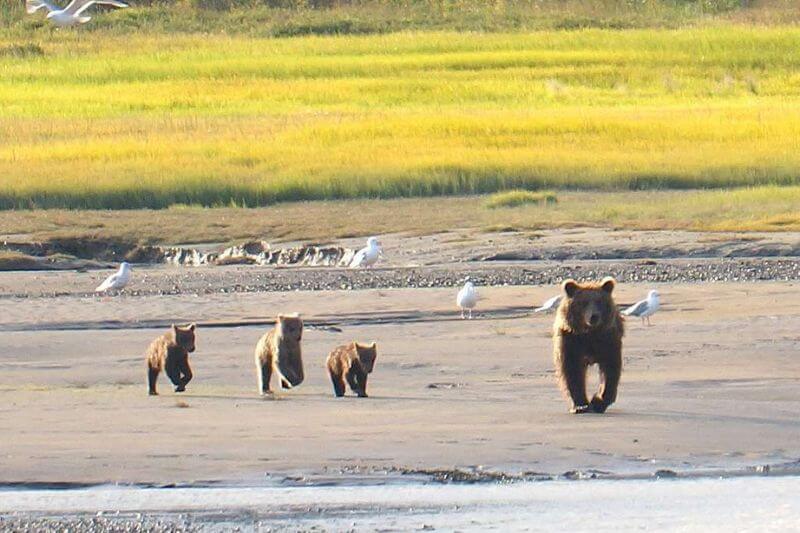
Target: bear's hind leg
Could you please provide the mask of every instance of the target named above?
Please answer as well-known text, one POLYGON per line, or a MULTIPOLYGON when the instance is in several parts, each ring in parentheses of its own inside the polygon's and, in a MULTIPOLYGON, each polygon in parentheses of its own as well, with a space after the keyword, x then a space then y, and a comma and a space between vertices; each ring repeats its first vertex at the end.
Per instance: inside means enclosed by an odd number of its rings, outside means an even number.
POLYGON ((271 364, 259 362, 257 366, 257 370, 258 384, 259 394, 266 395, 271 393, 270 388, 270 382, 271 378, 272 370, 271 364))
POLYGON ((345 383, 343 377, 332 372, 329 372, 330 377, 333 385, 334 391, 336 397, 340 397, 344 396, 345 392, 345 383))
POLYGON ((158 368, 153 368, 148 365, 148 379, 149 395, 158 395, 156 388, 157 379, 160 372, 158 368))

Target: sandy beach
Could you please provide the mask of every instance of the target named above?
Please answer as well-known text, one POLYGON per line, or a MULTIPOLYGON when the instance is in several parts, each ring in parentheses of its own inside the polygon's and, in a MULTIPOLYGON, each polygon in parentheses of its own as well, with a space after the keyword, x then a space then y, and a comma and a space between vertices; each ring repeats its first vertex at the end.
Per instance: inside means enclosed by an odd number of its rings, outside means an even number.
POLYGON ((383 268, 368 271, 322 268, 136 266, 133 285, 121 295, 97 296, 90 292, 106 271, 0 272, 0 432, 7 437, 0 441, 0 528, 7 530, 185 531, 438 528, 472 530, 491 526, 548 530, 558 523, 578 532, 613 512, 615 526, 628 530, 657 524, 670 529, 701 530, 712 516, 718 529, 762 528, 759 511, 771 512, 775 531, 790 523, 800 464, 800 368, 795 364, 800 318, 796 258, 671 257, 654 260, 451 260, 454 255, 478 257, 468 243, 430 255, 419 265, 400 255, 404 242, 387 239, 396 252, 383 268), (624 343, 624 370, 618 400, 605 415, 572 416, 554 381, 551 337, 552 315, 534 314, 532 308, 558 292, 562 278, 594 279, 607 273, 621 280, 614 294, 619 305, 630 304, 657 287, 663 306, 649 327, 629 318, 624 343), (298 387, 263 399, 256 391, 253 346, 280 312, 300 312, 306 323, 303 345, 306 381, 298 387), (144 352, 149 342, 173 323, 198 323, 197 351, 191 355, 195 377, 184 394, 176 394, 162 374, 157 398, 146 395, 144 352), (366 398, 335 398, 323 362, 332 347, 353 340, 378 343, 378 358, 366 398), (474 320, 460 320, 454 289, 468 275, 477 282, 481 298, 474 320), (608 501, 587 514, 571 512, 573 498, 608 501), (770 501, 748 498, 754 491, 770 491, 770 501), (672 512, 655 512, 668 500, 672 512), (637 494, 635 506, 624 494, 637 494))
MULTIPOLYGON (((625 366, 619 399, 605 416, 570 416, 553 380, 549 316, 532 315, 529 308, 553 294, 556 287, 485 287, 475 321, 461 321, 454 307, 452 289, 428 289, 159 296, 2 299, 0 347, 0 432, 13 436, 1 442, 2 482, 144 483, 269 482, 448 468, 559 475, 576 470, 615 474, 702 469, 728 470, 796 462, 800 456, 798 411, 800 372, 795 363, 800 304, 791 294, 799 289, 792 283, 658 284, 665 306, 648 328, 630 319, 624 346, 625 366), (254 345, 275 313, 299 311, 309 324, 303 343, 307 381, 268 400, 257 396, 252 356, 254 345), (146 395, 143 354, 148 342, 173 322, 198 321, 198 351, 191 355, 196 377, 184 394, 174 394, 162 375, 160 397, 146 395), (332 346, 355 339, 378 342, 379 356, 368 399, 335 399, 322 362, 332 346)), ((634 301, 652 285, 620 284, 617 300, 634 301)))

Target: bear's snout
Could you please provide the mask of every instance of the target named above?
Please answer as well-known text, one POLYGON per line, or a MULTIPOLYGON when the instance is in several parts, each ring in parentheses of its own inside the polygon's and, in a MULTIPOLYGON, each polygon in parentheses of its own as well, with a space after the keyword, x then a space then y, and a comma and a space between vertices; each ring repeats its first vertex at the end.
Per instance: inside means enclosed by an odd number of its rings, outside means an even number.
POLYGON ((602 313, 599 309, 593 308, 588 308, 583 314, 583 318, 586 325, 592 328, 596 327, 600 325, 603 319, 602 313))

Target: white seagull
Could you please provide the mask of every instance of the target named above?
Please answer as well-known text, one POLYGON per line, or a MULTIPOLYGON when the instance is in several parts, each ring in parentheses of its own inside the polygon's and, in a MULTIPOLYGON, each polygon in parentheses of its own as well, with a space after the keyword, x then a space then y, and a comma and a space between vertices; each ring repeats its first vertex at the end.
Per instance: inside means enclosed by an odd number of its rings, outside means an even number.
POLYGON ((129 263, 123 262, 120 266, 119 270, 105 279, 95 290, 95 292, 106 292, 110 290, 121 290, 130 282, 131 276, 131 267, 129 263))
POLYGON ((478 295, 476 289, 471 281, 467 281, 458 293, 456 301, 457 305, 461 308, 461 318, 465 319, 465 310, 467 310, 469 319, 472 319, 472 309, 476 306, 478 299, 478 295))
POLYGON ((548 313, 556 310, 560 304, 562 299, 562 295, 557 295, 550 298, 544 302, 542 306, 534 309, 534 313, 542 313, 540 312, 548 313))
POLYGON ((376 237, 369 237, 367 241, 367 246, 356 253, 351 262, 350 268, 369 267, 373 266, 378 261, 379 257, 382 253, 380 245, 376 237))
POLYGON ((26 7, 27 13, 32 14, 41 9, 47 9, 48 13, 46 18, 50 20, 57 26, 61 27, 72 26, 78 24, 83 24, 91 20, 91 17, 82 15, 88 8, 95 4, 110 5, 115 7, 124 8, 130 7, 128 5, 118 0, 73 0, 68 4, 66 8, 61 9, 46 0, 26 0, 26 7))
POLYGON ((647 298, 636 303, 621 312, 623 315, 628 316, 641 317, 643 325, 647 320, 647 325, 650 325, 650 318, 660 307, 659 293, 655 290, 651 290, 648 294, 647 298))

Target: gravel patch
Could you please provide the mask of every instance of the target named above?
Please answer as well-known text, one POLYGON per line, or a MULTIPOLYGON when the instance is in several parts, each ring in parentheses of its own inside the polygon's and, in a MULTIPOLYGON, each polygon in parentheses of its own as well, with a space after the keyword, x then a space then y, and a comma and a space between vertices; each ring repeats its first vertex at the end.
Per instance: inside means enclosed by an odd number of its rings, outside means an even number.
MULTIPOLYGON (((612 275, 621 283, 753 282, 762 281, 800 281, 800 259, 760 259, 724 259, 641 261, 573 261, 561 263, 528 262, 513 264, 466 263, 432 267, 386 268, 367 270, 354 270, 334 268, 276 268, 251 266, 178 268, 155 267, 135 269, 134 282, 123 294, 130 296, 151 295, 194 295, 262 292, 454 287, 462 284, 467 277, 480 286, 556 285, 565 279, 592 280, 612 275)), ((0 297, 30 297, 89 296, 88 287, 94 287, 94 281, 79 278, 80 274, 71 272, 72 279, 55 278, 26 281, 23 277, 12 285, 0 283, 0 297)))

